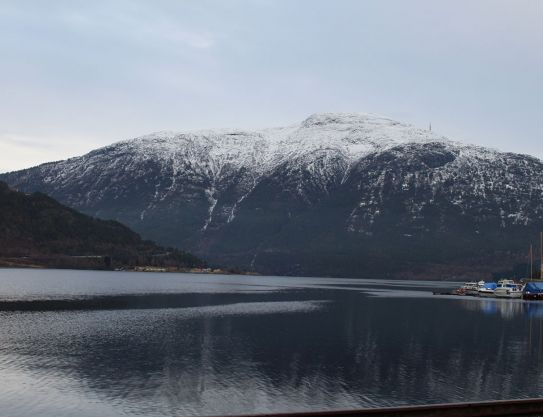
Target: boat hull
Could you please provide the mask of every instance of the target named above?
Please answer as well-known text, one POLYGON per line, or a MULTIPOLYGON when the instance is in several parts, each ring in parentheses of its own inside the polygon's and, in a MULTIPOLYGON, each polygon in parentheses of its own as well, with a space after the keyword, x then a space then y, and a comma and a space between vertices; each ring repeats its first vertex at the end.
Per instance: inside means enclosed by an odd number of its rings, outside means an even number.
POLYGON ((543 300, 543 293, 524 293, 522 298, 526 300, 543 300))
POLYGON ((521 293, 523 292, 519 291, 501 290, 500 288, 496 289, 494 293, 494 297, 499 298, 521 298, 523 294, 521 293))

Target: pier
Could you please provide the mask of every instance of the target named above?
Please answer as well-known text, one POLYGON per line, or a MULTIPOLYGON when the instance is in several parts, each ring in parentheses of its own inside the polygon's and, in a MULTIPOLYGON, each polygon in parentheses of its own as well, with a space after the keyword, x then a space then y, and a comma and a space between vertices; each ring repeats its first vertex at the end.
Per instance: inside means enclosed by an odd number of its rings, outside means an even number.
POLYGON ((537 399, 507 400, 459 403, 413 406, 409 406, 347 410, 315 412, 284 413, 272 414, 251 414, 231 417, 404 417, 484 417, 491 416, 495 417, 500 416, 543 416, 543 399, 539 398, 537 399))

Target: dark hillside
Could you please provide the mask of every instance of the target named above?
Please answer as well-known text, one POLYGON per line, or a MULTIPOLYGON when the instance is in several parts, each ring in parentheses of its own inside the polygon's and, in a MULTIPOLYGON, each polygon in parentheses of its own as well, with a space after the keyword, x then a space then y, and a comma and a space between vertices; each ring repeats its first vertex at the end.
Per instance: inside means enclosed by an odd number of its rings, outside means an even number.
POLYGON ((81 267, 102 267, 148 265, 178 267, 189 267, 202 266, 204 262, 190 254, 177 250, 168 250, 149 241, 142 240, 138 234, 116 221, 96 219, 64 206, 46 195, 38 192, 29 195, 11 189, 4 183, 0 181, 0 256, 5 264, 13 263, 81 267))

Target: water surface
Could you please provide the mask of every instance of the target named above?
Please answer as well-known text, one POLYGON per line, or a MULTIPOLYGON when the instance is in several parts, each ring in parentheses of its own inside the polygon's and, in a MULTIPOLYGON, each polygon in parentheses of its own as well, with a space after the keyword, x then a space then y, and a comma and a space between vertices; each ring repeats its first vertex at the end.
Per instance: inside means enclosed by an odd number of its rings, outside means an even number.
POLYGON ((543 303, 534 302, 435 296, 430 291, 455 286, 449 283, 312 278, 262 277, 177 274, 2 269, 0 279, 0 416, 157 416, 229 414, 317 410, 500 399, 538 397, 543 393, 543 303))

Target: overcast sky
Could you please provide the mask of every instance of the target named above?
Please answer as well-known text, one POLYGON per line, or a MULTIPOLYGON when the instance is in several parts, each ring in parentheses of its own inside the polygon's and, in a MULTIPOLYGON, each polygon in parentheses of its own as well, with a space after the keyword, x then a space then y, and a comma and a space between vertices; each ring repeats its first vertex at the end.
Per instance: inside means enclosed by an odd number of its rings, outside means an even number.
POLYGON ((255 128, 286 125, 297 122, 316 112, 375 112, 425 128, 431 120, 434 130, 453 139, 543 157, 543 0, 352 0, 152 1, 0 0, 0 173, 84 153, 99 146, 155 131, 226 127, 255 128))

